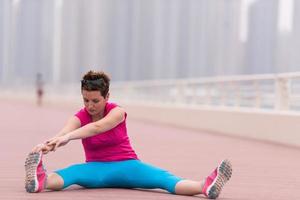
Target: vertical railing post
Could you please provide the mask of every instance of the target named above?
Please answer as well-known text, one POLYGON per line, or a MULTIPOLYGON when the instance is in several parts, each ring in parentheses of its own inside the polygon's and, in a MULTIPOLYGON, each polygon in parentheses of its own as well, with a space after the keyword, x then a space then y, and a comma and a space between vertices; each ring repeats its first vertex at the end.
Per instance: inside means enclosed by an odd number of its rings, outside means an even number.
POLYGON ((275 80, 275 109, 278 110, 287 110, 289 109, 290 95, 290 79, 288 78, 281 77, 277 77, 275 80))
POLYGON ((205 104, 207 105, 211 105, 212 103, 212 99, 211 94, 212 90, 211 92, 212 88, 211 90, 211 83, 207 83, 205 86, 205 104))
POLYGON ((228 88, 227 88, 225 84, 227 83, 223 82, 219 82, 218 86, 218 90, 220 97, 220 104, 221 106, 225 106, 226 104, 226 93, 228 88))
POLYGON ((177 90, 175 99, 176 104, 182 104, 184 101, 184 97, 185 99, 184 94, 184 83, 181 81, 177 81, 176 84, 176 92, 177 90))
POLYGON ((233 81, 233 83, 235 90, 235 98, 234 103, 235 107, 240 107, 241 103, 241 92, 240 85, 239 83, 235 81, 234 83, 233 81))
POLYGON ((254 83, 255 95, 255 108, 260 108, 261 106, 261 90, 259 85, 259 81, 258 80, 254 80, 253 85, 254 83))

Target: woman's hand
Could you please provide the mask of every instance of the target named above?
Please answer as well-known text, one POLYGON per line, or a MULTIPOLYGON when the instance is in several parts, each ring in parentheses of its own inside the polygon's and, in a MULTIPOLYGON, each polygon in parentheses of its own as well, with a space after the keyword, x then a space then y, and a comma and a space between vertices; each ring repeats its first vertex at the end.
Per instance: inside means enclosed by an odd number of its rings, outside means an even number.
POLYGON ((32 152, 40 152, 40 151, 44 154, 46 154, 51 151, 53 150, 54 146, 55 145, 50 146, 52 145, 47 145, 46 143, 42 143, 37 145, 32 149, 32 152))
POLYGON ((53 151, 55 151, 58 147, 66 145, 70 140, 68 135, 62 135, 64 136, 55 137, 46 141, 46 144, 49 146, 53 146, 52 152, 53 151))

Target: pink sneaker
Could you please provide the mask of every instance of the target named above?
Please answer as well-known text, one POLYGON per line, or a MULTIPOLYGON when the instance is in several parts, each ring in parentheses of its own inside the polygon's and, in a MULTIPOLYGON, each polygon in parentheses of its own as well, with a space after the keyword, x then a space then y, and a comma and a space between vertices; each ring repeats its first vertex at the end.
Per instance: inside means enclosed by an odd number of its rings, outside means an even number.
POLYGON ((232 172, 232 166, 229 160, 223 160, 217 168, 206 178, 202 191, 202 193, 210 199, 216 199, 219 195, 223 187, 227 181, 231 178, 232 172))
POLYGON ((32 193, 37 192, 41 192, 45 187, 46 180, 47 176, 46 171, 43 166, 42 161, 42 152, 36 153, 37 152, 33 153, 30 153, 26 159, 25 164, 26 177, 25 178, 25 187, 27 192, 32 193))

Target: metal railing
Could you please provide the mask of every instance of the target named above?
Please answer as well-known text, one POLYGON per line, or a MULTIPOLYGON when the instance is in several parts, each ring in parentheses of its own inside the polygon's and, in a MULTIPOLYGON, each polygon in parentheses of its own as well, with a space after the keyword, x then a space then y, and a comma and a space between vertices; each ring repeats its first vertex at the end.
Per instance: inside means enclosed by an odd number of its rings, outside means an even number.
POLYGON ((211 106, 256 108, 260 109, 283 110, 287 110, 300 111, 300 71, 293 73, 269 74, 232 76, 190 79, 158 80, 114 83, 111 87, 113 98, 124 102, 137 103, 145 103, 193 106, 211 106))

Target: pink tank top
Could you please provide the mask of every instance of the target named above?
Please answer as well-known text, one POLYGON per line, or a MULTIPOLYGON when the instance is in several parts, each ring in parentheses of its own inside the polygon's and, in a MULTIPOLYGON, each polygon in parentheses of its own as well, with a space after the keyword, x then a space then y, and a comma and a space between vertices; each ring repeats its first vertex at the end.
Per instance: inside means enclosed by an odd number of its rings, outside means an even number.
MULTIPOLYGON (((125 117, 124 121, 117 126, 110 130, 87 138, 81 140, 84 148, 86 158, 86 162, 90 162, 99 161, 103 162, 114 161, 118 161, 132 159, 138 159, 136 154, 131 146, 127 133, 126 122, 127 115, 125 112, 125 117)), ((84 108, 74 115, 78 117, 81 123, 81 127, 92 122, 92 119, 88 112, 84 108)), ((104 116, 106 116, 113 108, 117 107, 117 104, 107 102, 105 107, 104 116)))

